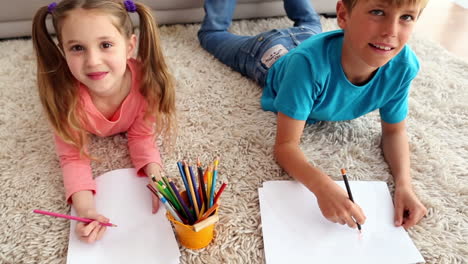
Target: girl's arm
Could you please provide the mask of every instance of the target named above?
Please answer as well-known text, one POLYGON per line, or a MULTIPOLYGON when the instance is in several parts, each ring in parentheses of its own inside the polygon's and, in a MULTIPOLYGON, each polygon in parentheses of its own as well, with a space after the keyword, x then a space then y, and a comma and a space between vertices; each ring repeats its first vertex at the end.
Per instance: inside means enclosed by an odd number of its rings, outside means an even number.
POLYGON ((391 170, 395 183, 395 195, 394 199, 395 207, 395 217, 394 221, 396 226, 401 226, 408 228, 418 223, 423 216, 427 213, 427 209, 425 207, 419 200, 412 189, 410 173, 410 159, 408 139, 405 126, 406 126, 405 120, 394 124, 387 123, 382 120, 382 147, 385 158, 391 170))
POLYGON ((353 228, 357 227, 354 220, 358 221, 361 225, 365 222, 365 217, 360 207, 349 200, 346 191, 341 188, 326 174, 308 162, 305 156, 299 147, 300 139, 304 130, 305 121, 297 120, 291 118, 279 112, 277 123, 277 132, 274 151, 275 158, 281 167, 290 175, 314 193, 317 198, 320 208, 324 217, 333 222, 347 225, 353 228))
POLYGON ((77 222, 75 232, 80 240, 87 243, 92 243, 96 241, 101 239, 103 235, 106 230, 106 227, 99 224, 100 222, 105 223, 109 222, 109 219, 100 214, 96 211, 94 199, 94 194, 88 190, 84 190, 73 193, 71 197, 73 201, 73 206, 78 216, 81 217, 97 220, 88 224, 81 222, 77 222))

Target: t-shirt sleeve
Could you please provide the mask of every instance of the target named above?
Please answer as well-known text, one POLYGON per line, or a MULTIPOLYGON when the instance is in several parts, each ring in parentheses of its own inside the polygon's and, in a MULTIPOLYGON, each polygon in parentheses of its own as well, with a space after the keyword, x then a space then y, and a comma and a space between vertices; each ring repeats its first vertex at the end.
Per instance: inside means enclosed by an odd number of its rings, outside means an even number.
POLYGON ((159 149, 156 144, 154 134, 153 123, 149 121, 144 119, 145 112, 146 108, 142 107, 131 127, 129 129, 127 134, 128 136, 128 143, 131 160, 135 167, 137 171, 137 176, 147 176, 142 169, 149 163, 158 163, 162 168, 162 164, 159 149))
POLYGON ((408 98, 409 92, 410 82, 404 86, 407 86, 400 89, 396 95, 390 100, 381 108, 379 110, 382 120, 386 122, 391 124, 398 123, 404 120, 408 113, 408 98))
POLYGON ((313 88, 314 82, 312 65, 303 54, 292 54, 284 66, 282 76, 278 76, 278 91, 273 103, 276 110, 296 120, 307 120, 308 116, 309 116, 314 103, 313 94, 313 88))
POLYGON ((411 49, 406 45, 405 48, 400 52, 401 54, 398 63, 395 63, 394 67, 394 71, 404 71, 401 75, 401 84, 397 87, 392 87, 392 89, 396 89, 396 91, 383 106, 379 110, 381 118, 384 121, 391 124, 398 123, 404 120, 408 113, 408 101, 411 84, 414 79, 417 75, 419 71, 420 67, 419 61, 417 57, 411 49))
POLYGON ((71 195, 78 191, 89 190, 93 192, 93 195, 96 191, 96 185, 91 173, 90 158, 80 157, 80 152, 76 147, 65 142, 56 134, 54 136, 57 154, 58 154, 63 175, 63 179, 66 201, 72 204, 71 195))

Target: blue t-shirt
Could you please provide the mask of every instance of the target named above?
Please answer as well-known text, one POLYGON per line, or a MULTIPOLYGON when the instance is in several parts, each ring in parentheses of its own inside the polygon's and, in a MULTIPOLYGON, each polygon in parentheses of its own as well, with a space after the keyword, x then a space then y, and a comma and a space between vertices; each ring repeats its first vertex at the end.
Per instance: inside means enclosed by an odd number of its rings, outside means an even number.
POLYGON ((419 70, 419 63, 417 57, 407 45, 392 59, 377 70, 372 78, 365 84, 361 86, 354 85, 346 78, 341 65, 341 58, 343 38, 343 30, 337 30, 314 35, 305 41, 275 62, 269 70, 261 99, 262 108, 267 111, 280 112, 296 120, 304 120, 308 123, 315 123, 319 121, 340 121, 354 119, 379 108, 381 119, 388 123, 397 123, 405 119, 408 111, 408 97, 410 84, 419 70))

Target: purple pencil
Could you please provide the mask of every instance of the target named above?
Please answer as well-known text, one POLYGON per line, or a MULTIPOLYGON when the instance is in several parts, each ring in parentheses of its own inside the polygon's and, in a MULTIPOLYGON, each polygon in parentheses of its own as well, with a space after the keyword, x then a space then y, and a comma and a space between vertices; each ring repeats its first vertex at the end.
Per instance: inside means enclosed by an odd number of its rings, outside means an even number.
POLYGON ((169 181, 169 183, 174 192, 177 197, 177 198, 181 204, 184 211, 188 218, 190 224, 192 224, 197 220, 195 219, 194 219, 187 205, 184 200, 181 196, 177 188, 173 182, 171 181, 169 181))

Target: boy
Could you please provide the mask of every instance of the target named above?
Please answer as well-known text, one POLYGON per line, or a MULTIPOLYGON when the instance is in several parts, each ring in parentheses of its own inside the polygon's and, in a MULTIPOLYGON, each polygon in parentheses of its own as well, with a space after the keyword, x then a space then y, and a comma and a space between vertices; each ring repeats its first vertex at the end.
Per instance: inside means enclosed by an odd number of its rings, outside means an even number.
POLYGON ((294 27, 270 31, 254 36, 237 36, 227 32, 235 6, 235 1, 206 0, 204 5, 206 14, 198 36, 203 47, 224 63, 259 83, 264 88, 261 103, 263 109, 277 113, 277 132, 274 150, 274 156, 281 167, 315 194, 322 213, 328 220, 355 228, 357 223, 364 224, 365 216, 360 207, 349 200, 347 193, 331 180, 329 176, 309 163, 299 147, 300 138, 306 123, 311 124, 321 121, 334 121, 351 120, 379 108, 381 119, 383 152, 392 172, 395 183, 395 225, 408 228, 416 224, 428 211, 412 191, 409 163, 409 149, 405 126, 409 88, 419 69, 419 64, 415 55, 406 44, 413 30, 414 24, 428 0, 344 0, 336 2, 337 20, 340 30, 321 33, 320 19, 308 0, 284 0, 286 14, 294 23, 294 27))

